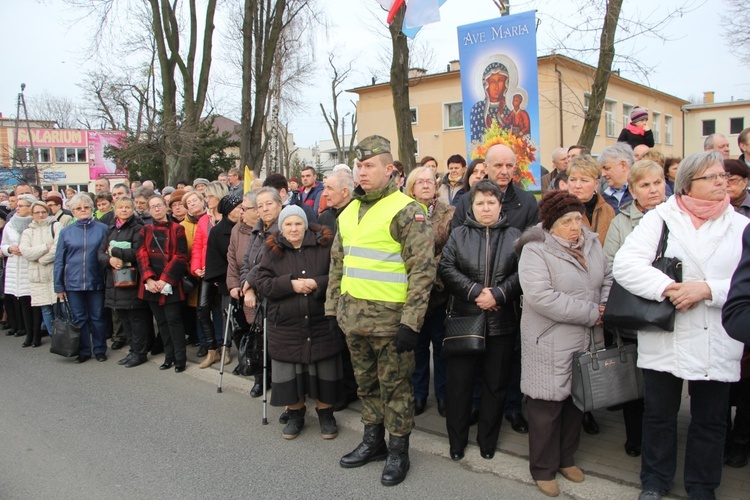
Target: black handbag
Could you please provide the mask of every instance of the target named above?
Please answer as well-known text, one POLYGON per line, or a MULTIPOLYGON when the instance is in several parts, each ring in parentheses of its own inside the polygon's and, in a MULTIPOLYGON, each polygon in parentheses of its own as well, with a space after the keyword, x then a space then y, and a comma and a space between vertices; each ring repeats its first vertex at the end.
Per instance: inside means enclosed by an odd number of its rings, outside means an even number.
MULTIPOLYGON (((196 288, 196 282, 187 274, 181 278, 181 282, 184 295, 188 295, 191 292, 196 288)), ((160 251, 166 260, 167 256, 162 248, 156 236, 154 236, 153 239, 157 245, 160 251)))
POLYGON ((243 336, 239 345, 237 374, 247 376, 257 375, 263 372, 263 322, 262 315, 258 307, 253 323, 243 336))
POLYGON ((56 305, 55 312, 55 318, 53 321, 53 333, 51 336, 51 341, 50 352, 65 357, 71 357, 78 356, 80 343, 81 329, 72 322, 72 314, 67 299, 64 300, 65 310, 65 315, 61 310, 61 302, 58 298, 56 305))
POLYGON ((471 355, 485 353, 486 345, 486 328, 487 320, 485 310, 479 314, 474 316, 452 316, 450 312, 444 321, 445 333, 442 345, 442 357, 448 357, 462 355, 471 355))
MULTIPOLYGON (((676 312, 675 306, 667 299, 660 302, 646 299, 631 293, 614 281, 611 287, 605 310, 602 317, 602 321, 609 326, 637 330, 656 329, 673 332, 676 312)), ((660 240, 652 265, 678 283, 682 281, 682 263, 678 258, 664 256, 669 232, 667 225, 664 223, 660 240)))
POLYGON ((135 288, 138 284, 138 275, 137 270, 133 267, 125 267, 120 269, 113 269, 113 284, 115 288, 135 288))
POLYGON ((583 412, 614 406, 641 398, 643 393, 642 382, 642 370, 637 367, 637 346, 633 344, 624 344, 619 334, 615 331, 616 345, 597 351, 595 345, 594 333, 593 327, 590 331, 590 344, 588 350, 576 354, 573 361, 571 394, 574 404, 583 412))

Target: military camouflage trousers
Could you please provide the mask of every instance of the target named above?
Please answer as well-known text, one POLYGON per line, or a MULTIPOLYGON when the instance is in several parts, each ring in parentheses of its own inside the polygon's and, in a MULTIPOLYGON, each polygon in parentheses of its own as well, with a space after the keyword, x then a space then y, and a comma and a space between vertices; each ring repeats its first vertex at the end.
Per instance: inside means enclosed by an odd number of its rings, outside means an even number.
POLYGON ((410 433, 413 427, 414 414, 413 375, 415 364, 414 352, 396 353, 395 336, 382 337, 347 334, 346 338, 350 353, 356 381, 358 386, 358 395, 362 402, 362 421, 365 425, 383 423, 390 434, 397 436, 404 436, 410 433))

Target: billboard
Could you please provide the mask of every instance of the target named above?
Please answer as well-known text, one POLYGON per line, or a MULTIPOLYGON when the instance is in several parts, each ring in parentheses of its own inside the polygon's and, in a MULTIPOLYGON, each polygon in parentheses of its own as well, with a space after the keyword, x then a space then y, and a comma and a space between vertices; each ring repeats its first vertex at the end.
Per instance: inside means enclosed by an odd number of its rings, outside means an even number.
POLYGON ((104 154, 106 146, 122 147, 126 136, 126 132, 118 131, 88 131, 88 146, 89 176, 92 180, 101 177, 127 177, 128 173, 124 166, 119 166, 111 159, 105 158, 104 154))
POLYGON ((515 181, 527 190, 539 191, 541 187, 540 163, 536 158, 540 140, 535 15, 534 10, 522 13, 458 27, 458 35, 465 137, 467 148, 467 155, 470 159, 485 158, 487 149, 496 144, 505 144, 515 152, 517 161, 515 181))

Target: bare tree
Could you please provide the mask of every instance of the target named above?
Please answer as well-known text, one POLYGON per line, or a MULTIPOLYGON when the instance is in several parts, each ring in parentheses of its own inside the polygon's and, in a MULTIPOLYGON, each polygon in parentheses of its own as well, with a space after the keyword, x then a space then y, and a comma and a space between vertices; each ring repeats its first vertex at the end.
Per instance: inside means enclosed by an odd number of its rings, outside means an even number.
POLYGON ((726 8, 721 16, 722 21, 725 31, 725 36, 732 51, 740 60, 744 64, 750 63, 750 31, 747 26, 750 26, 750 11, 746 0, 724 0, 726 8))
POLYGON ((353 159, 352 154, 353 153, 357 122, 356 113, 348 113, 351 117, 351 134, 348 149, 344 143, 345 139, 346 114, 342 119, 339 114, 339 98, 344 91, 342 85, 351 73, 353 62, 350 61, 341 68, 337 68, 334 59, 334 54, 329 54, 328 61, 331 67, 333 75, 331 82, 331 97, 332 107, 330 112, 327 111, 323 103, 319 103, 321 111, 328 127, 335 147, 337 151, 337 157, 340 162, 350 163, 353 159), (341 136, 339 136, 339 128, 341 128, 341 136))
POLYGON ((74 128, 81 125, 81 121, 84 120, 79 104, 67 97, 57 96, 45 91, 37 96, 29 96, 27 99, 29 111, 29 116, 35 119, 44 120, 55 121, 60 128, 74 128))
POLYGON ((392 58, 390 80, 394 111, 399 147, 398 158, 404 166, 404 170, 407 175, 417 165, 414 154, 416 146, 412 131, 410 106, 409 101, 409 50, 406 36, 401 32, 406 9, 406 3, 400 7, 389 28, 392 42, 392 58))

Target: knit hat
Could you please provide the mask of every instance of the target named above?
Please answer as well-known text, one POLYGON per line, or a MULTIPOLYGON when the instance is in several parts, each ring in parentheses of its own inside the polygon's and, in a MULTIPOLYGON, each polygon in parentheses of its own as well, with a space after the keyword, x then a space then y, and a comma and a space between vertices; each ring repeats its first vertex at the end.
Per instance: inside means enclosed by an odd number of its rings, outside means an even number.
POLYGON ((174 192, 175 190, 175 188, 171 186, 165 186, 161 191, 162 196, 170 194, 174 192))
POLYGON ((289 180, 289 182, 296 182, 298 184, 300 183, 299 179, 296 177, 291 177, 289 180))
POLYGON ((302 208, 296 205, 287 205, 281 212, 278 218, 278 227, 281 228, 285 219, 290 216, 297 216, 301 218, 303 222, 306 230, 308 227, 308 220, 306 215, 302 208))
POLYGON ((540 200, 539 205, 540 215, 543 229, 549 231, 556 221, 570 212, 578 212, 585 215, 585 206, 576 196, 571 194, 566 191, 557 190, 553 190, 547 192, 540 200))
POLYGON ((235 208, 242 203, 242 197, 235 195, 225 195, 220 201, 218 205, 218 211, 223 215, 221 216, 227 217, 230 212, 235 208))
POLYGON ((725 172, 731 175, 737 175, 741 177, 746 178, 750 177, 750 170, 744 161, 736 159, 728 159, 724 161, 724 166, 725 172))
POLYGON ((193 182, 193 188, 197 188, 197 185, 202 184, 208 186, 210 182, 207 179, 203 178, 196 178, 193 182))
POLYGON ((172 190, 170 197, 169 205, 170 207, 175 203, 181 203, 183 197, 186 193, 187 192, 182 189, 177 189, 173 191, 172 190))
POLYGON ((62 205, 63 204, 62 197, 58 194, 56 194, 48 193, 46 200, 48 202, 52 202, 58 205, 62 205))
POLYGON ((630 124, 634 124, 640 120, 644 119, 648 119, 648 110, 639 106, 635 106, 632 110, 630 116, 630 124))

